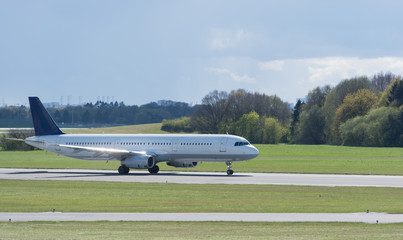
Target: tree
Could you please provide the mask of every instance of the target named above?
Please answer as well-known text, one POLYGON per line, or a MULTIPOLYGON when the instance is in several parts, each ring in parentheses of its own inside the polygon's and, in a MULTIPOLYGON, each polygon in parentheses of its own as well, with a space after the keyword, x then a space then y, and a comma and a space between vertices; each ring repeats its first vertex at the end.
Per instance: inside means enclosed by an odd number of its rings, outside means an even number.
POLYGON ((261 143, 263 131, 262 130, 262 126, 259 115, 255 112, 253 111, 251 112, 243 115, 234 125, 234 133, 247 139, 252 143, 261 143))
POLYGON ((290 132, 291 142, 294 142, 295 132, 296 126, 298 123, 300 119, 300 114, 301 114, 304 103, 300 102, 302 101, 300 100, 299 99, 294 107, 292 114, 292 120, 290 126, 290 132))
POLYGON ((348 120, 343 124, 340 125, 340 129, 343 145, 350 146, 366 146, 389 147, 399 147, 403 146, 403 108, 387 107, 381 107, 370 111, 367 115, 358 117, 348 120))
POLYGON ((386 89, 383 93, 379 101, 378 105, 381 106, 387 106, 398 107, 402 105, 403 105, 403 80, 399 78, 395 78, 391 83, 386 89))
POLYGON ((195 126, 195 129, 201 133, 218 133, 218 127, 219 123, 224 122, 230 103, 228 96, 228 93, 224 92, 220 92, 216 91, 211 92, 202 99, 202 105, 198 107, 192 117, 191 121, 193 126, 195 126))
POLYGON ((372 86, 378 91, 385 91, 387 87, 392 81, 394 79, 399 77, 391 73, 390 72, 385 74, 381 72, 381 73, 376 74, 372 77, 371 82, 372 86))
POLYGON ((346 121, 353 118, 357 116, 363 116, 367 114, 373 106, 375 106, 378 100, 378 98, 376 94, 372 92, 367 89, 361 89, 356 92, 352 94, 348 94, 343 101, 336 111, 335 121, 334 122, 332 131, 334 135, 334 139, 333 140, 335 144, 341 144, 342 142, 339 130, 339 126, 346 121))
POLYGON ((7 139, 7 138, 11 138, 24 139, 35 135, 35 134, 33 130, 24 130, 12 129, 6 134, 2 134, 0 138, 0 148, 5 151, 22 151, 35 150, 36 148, 27 144, 24 142, 7 139))
POLYGON ((330 92, 331 91, 331 87, 328 85, 326 85, 322 87, 318 87, 310 91, 307 96, 307 101, 305 106, 306 110, 309 110, 312 106, 316 105, 320 107, 323 107, 324 104, 327 96, 330 92))
POLYGON ((244 90, 236 90, 238 91, 233 91, 229 94, 222 92, 214 91, 208 94, 203 100, 202 105, 198 107, 192 117, 191 122, 195 129, 201 133, 215 133, 219 132, 223 133, 230 131, 230 127, 247 113, 255 112, 260 116, 272 117, 278 119, 283 124, 288 124, 290 119, 290 110, 289 105, 276 96, 268 96, 264 94, 255 93, 251 93, 244 90))
POLYGON ((300 121, 297 125, 295 140, 295 143, 302 144, 325 144, 325 135, 324 131, 325 125, 325 118, 321 108, 315 104, 312 108, 307 111, 302 112, 301 116, 300 121))
POLYGON ((183 117, 179 119, 168 120, 164 119, 162 123, 161 130, 169 132, 187 132, 189 133, 194 131, 194 128, 191 126, 190 121, 190 117, 183 117))
POLYGON ((83 123, 88 124, 92 123, 91 122, 91 115, 89 110, 86 110, 83 115, 82 118, 83 123))
POLYGON ((365 77, 360 77, 356 78, 348 79, 341 82, 334 88, 330 92, 327 96, 323 107, 323 111, 325 118, 326 122, 325 133, 327 137, 327 143, 335 143, 334 139, 333 139, 335 135, 332 130, 333 125, 335 120, 335 114, 337 109, 342 103, 344 99, 347 95, 355 92, 361 89, 371 89, 373 88, 368 78, 364 76, 365 77))
POLYGON ((236 91, 232 91, 229 96, 229 103, 230 103, 227 115, 227 119, 232 119, 230 120, 236 121, 242 117, 244 113, 249 113, 253 110, 261 116, 273 117, 279 120, 283 124, 288 124, 289 122, 291 112, 288 103, 282 101, 279 97, 275 96, 269 96, 264 94, 256 93, 258 92, 252 93, 241 89, 236 91))
POLYGON ((266 118, 264 119, 264 123, 263 136, 262 143, 267 144, 275 144, 279 143, 286 132, 286 130, 277 119, 273 118, 266 118))

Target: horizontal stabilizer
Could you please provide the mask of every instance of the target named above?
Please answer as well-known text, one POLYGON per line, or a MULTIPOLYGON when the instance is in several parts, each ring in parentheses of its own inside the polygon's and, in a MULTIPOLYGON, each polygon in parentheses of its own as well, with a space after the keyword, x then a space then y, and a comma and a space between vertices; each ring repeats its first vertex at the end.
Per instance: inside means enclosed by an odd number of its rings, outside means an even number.
POLYGON ((8 140, 18 141, 25 142, 25 139, 11 138, 5 138, 8 140))

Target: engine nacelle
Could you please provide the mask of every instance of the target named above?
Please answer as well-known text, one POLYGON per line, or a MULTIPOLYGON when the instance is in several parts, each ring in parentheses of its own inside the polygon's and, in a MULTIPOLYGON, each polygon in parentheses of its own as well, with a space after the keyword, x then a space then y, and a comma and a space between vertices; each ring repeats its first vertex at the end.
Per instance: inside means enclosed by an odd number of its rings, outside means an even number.
POLYGON ((167 165, 170 166, 171 166, 179 168, 192 168, 197 166, 198 164, 198 162, 189 162, 185 161, 187 162, 175 161, 170 161, 172 162, 167 162, 167 165))
POLYGON ((155 163, 155 161, 153 157, 151 156, 144 155, 142 156, 133 156, 126 159, 125 158, 124 165, 127 166, 128 168, 141 169, 146 169, 154 167, 155 163))

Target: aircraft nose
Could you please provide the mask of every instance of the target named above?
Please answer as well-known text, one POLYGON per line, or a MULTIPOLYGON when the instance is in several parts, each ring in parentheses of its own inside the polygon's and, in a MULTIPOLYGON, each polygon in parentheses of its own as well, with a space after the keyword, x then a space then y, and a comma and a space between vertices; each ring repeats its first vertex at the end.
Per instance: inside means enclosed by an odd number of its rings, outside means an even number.
POLYGON ((253 145, 252 151, 252 155, 253 153, 254 158, 258 156, 259 154, 259 150, 255 147, 253 145))
POLYGON ((257 157, 259 154, 259 152, 257 148, 253 146, 249 146, 249 150, 247 151, 248 159, 252 159, 257 157))

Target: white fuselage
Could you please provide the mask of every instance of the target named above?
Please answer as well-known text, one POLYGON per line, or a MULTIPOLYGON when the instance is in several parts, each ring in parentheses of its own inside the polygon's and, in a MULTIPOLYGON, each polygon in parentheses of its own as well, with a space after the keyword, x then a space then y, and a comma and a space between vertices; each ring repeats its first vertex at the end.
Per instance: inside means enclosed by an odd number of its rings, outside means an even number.
POLYGON ((74 158, 89 160, 122 160, 122 156, 117 154, 116 157, 111 157, 111 153, 103 154, 101 149, 110 150, 124 150, 138 152, 144 152, 145 155, 153 155, 156 163, 167 161, 182 162, 189 161, 200 162, 198 161, 211 162, 242 161, 255 158, 260 152, 244 138, 232 135, 172 134, 62 134, 60 135, 35 136, 27 139, 27 143, 36 147, 62 155, 74 158), (96 148, 98 152, 84 151, 71 148, 67 146, 79 146, 87 148, 96 148))

